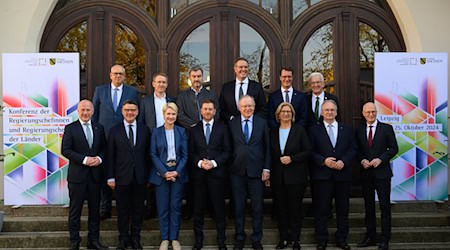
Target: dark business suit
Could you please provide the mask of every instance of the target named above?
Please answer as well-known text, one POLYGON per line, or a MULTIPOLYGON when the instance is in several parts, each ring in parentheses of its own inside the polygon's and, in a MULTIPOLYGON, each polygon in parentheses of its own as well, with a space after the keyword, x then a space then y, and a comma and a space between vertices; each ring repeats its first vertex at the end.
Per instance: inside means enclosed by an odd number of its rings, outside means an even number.
MULTIPOLYGON (((111 83, 107 84, 104 84, 96 87, 93 99, 94 113, 92 117, 93 122, 97 122, 103 125, 104 127, 106 137, 108 137, 110 128, 115 125, 121 123, 123 120, 123 116, 121 110, 123 102, 129 99, 131 99, 139 103, 139 94, 138 90, 134 88, 127 85, 123 84, 122 94, 120 99, 116 110, 114 110, 113 105, 111 93, 111 83)), ((106 181, 105 179, 102 189, 102 194, 101 207, 102 213, 110 215, 112 206, 111 204, 112 196, 112 190, 106 185, 106 181)))
MULTIPOLYGON (((239 117, 240 113, 235 100, 235 94, 236 80, 233 80, 224 84, 221 91, 219 100, 221 111, 220 117, 225 123, 229 122, 231 117, 239 117)), ((265 94, 261 84, 253 80, 249 80, 247 92, 243 94, 252 96, 255 100, 256 105, 255 108, 255 114, 260 117, 266 119, 267 115, 266 100, 265 94)))
POLYGON ((88 240, 91 242, 97 242, 99 239, 99 218, 100 198, 101 184, 104 179, 103 164, 96 167, 90 167, 83 164, 84 158, 88 156, 99 156, 105 162, 104 154, 106 142, 103 126, 97 123, 92 122, 91 126, 93 137, 93 143, 91 148, 90 148, 80 121, 75 121, 65 127, 65 129, 62 140, 61 152, 69 161, 68 175, 67 177, 70 201, 69 222, 70 239, 72 243, 79 243, 81 239, 79 235, 80 227, 80 220, 85 194, 87 195, 89 209, 88 224, 88 240))
MULTIPOLYGON (((307 129, 317 124, 323 124, 323 117, 324 116, 320 115, 318 121, 315 116, 314 111, 315 106, 312 106, 312 98, 313 96, 311 92, 305 95, 305 97, 307 106, 308 116, 308 126, 304 127, 307 129)), ((324 92, 324 101, 327 100, 332 100, 337 103, 338 108, 337 112, 336 121, 340 122, 341 120, 339 105, 338 99, 335 95, 324 92)), ((321 108, 319 105, 319 110, 321 110, 321 108)))
POLYGON ((177 122, 186 129, 189 135, 189 129, 196 124, 201 120, 200 113, 201 105, 205 100, 209 100, 213 101, 216 109, 216 113, 215 118, 218 119, 220 118, 220 110, 219 101, 215 93, 203 87, 197 95, 197 97, 193 89, 190 88, 183 91, 178 95, 176 103, 179 110, 177 118, 177 122))
POLYGON ((356 135, 359 148, 358 155, 360 163, 364 159, 370 161, 376 157, 382 160, 381 164, 376 168, 371 167, 367 169, 360 167, 360 176, 365 204, 365 220, 367 232, 367 238, 376 239, 376 225, 375 202, 375 190, 379 199, 381 214, 382 241, 389 241, 391 236, 391 215, 390 202, 391 178, 393 175, 390 165, 390 160, 398 153, 398 147, 394 131, 392 126, 378 121, 376 127, 375 134, 373 135, 372 146, 369 146, 367 134, 367 124, 365 123, 360 125, 357 130, 356 135))
POLYGON ((349 230, 348 216, 349 208, 349 200, 351 188, 352 174, 352 161, 356 153, 356 143, 352 129, 338 122, 336 146, 332 146, 326 129, 323 122, 310 128, 309 133, 312 146, 311 172, 310 176, 314 187, 312 191, 312 195, 315 214, 315 230, 316 238, 319 243, 326 243, 328 240, 328 233, 327 224, 330 213, 330 206, 333 198, 334 198, 336 210, 337 228, 335 235, 337 244, 346 244, 349 230), (327 157, 335 157, 336 161, 340 160, 344 162, 344 167, 340 170, 332 169, 324 165, 324 162, 327 157))
POLYGON ((245 142, 241 115, 239 115, 229 122, 229 126, 233 145, 233 152, 229 169, 231 183, 231 187, 235 204, 235 234, 236 240, 241 241, 245 240, 246 236, 244 229, 246 200, 247 202, 247 195, 251 198, 252 212, 252 221, 253 233, 251 238, 253 242, 260 242, 262 238, 263 199, 264 185, 261 179, 263 169, 271 170, 269 133, 266 120, 253 114, 252 131, 248 143, 245 142))
POLYGON ((271 175, 271 186, 274 193, 274 197, 277 201, 278 223, 279 232, 281 241, 299 241, 302 222, 302 202, 305 190, 308 180, 308 162, 311 151, 311 146, 306 132, 303 127, 294 124, 290 129, 283 154, 281 151, 280 143, 279 128, 277 127, 270 130, 272 168, 271 175), (281 156, 290 156, 292 162, 286 165, 282 164, 280 160, 281 156))
MULTIPOLYGON (((306 99, 304 94, 297 90, 293 88, 292 98, 290 102, 293 106, 296 113, 295 118, 295 123, 304 127, 308 124, 308 114, 306 99)), ((270 94, 268 104, 267 106, 269 127, 273 128, 274 127, 278 127, 278 123, 275 117, 275 112, 278 107, 280 103, 284 102, 284 98, 285 93, 278 90, 270 94)))
MULTIPOLYGON (((153 93, 149 95, 148 95, 142 99, 139 108, 139 113, 138 120, 141 122, 145 123, 150 130, 151 133, 154 128, 156 128, 156 118, 155 109, 154 94, 153 93)), ((166 96, 166 103, 173 102, 175 102, 176 98, 166 96)), ((162 110, 159 111, 162 112, 162 110)))
POLYGON ((108 168, 107 179, 115 178, 115 186, 118 216, 119 240, 124 242, 133 241, 140 241, 140 234, 143 218, 143 211, 145 192, 145 188, 150 165, 149 151, 150 141, 150 133, 149 129, 145 124, 137 122, 137 126, 134 130, 136 137, 135 145, 131 146, 123 121, 111 128, 108 136, 107 159, 108 168))
POLYGON ((176 157, 176 165, 172 167, 168 167, 166 163, 168 159, 168 147, 165 128, 162 126, 154 129, 151 138, 150 154, 152 162, 152 167, 150 171, 149 181, 155 185, 155 190, 161 238, 163 240, 178 240, 179 230, 180 225, 181 207, 184 184, 189 180, 186 167, 188 156, 188 144, 185 129, 178 126, 174 126, 174 134, 176 157), (179 174, 175 182, 165 180, 164 175, 169 171, 175 171, 179 174))
POLYGON ((204 211, 205 204, 208 196, 211 201, 214 210, 217 234, 218 246, 225 246, 225 227, 226 223, 225 218, 225 192, 224 188, 227 183, 227 162, 231 153, 231 144, 228 129, 220 120, 215 119, 211 131, 210 139, 208 144, 206 143, 205 134, 202 121, 198 122, 196 126, 191 129, 189 137, 189 167, 190 179, 193 187, 194 207, 194 229, 196 242, 203 243, 203 233, 204 211), (199 161, 204 159, 213 160, 217 163, 217 167, 207 171, 198 166, 199 161))
POLYGON ((105 84, 96 87, 93 99, 94 113, 92 119, 95 122, 97 122, 103 125, 105 129, 105 133, 108 137, 110 128, 115 125, 123 121, 123 116, 121 110, 123 102, 127 100, 133 100, 139 103, 139 94, 138 90, 133 87, 123 84, 122 94, 120 99, 116 110, 114 110, 113 105, 111 93, 111 84, 105 84))

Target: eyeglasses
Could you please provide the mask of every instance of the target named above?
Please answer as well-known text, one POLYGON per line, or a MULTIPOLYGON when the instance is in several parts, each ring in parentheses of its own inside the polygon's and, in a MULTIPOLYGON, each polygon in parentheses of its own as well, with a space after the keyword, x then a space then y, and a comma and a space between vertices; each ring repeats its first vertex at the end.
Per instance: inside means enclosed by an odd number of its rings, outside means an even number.
POLYGON ((292 111, 288 110, 284 110, 280 111, 280 113, 292 113, 292 111))
POLYGON ((126 73, 120 72, 112 72, 110 73, 116 76, 121 76, 125 74, 126 73))
POLYGON ((321 84, 323 82, 321 81, 313 81, 315 82, 310 82, 311 85, 321 84))

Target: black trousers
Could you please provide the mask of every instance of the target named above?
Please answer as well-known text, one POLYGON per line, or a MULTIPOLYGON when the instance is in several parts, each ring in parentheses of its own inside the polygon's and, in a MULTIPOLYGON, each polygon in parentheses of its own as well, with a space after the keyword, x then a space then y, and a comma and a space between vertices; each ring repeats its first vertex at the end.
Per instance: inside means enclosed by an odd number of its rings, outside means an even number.
POLYGON ((210 200, 213 207, 214 217, 216 223, 217 239, 217 243, 220 245, 224 245, 226 240, 225 231, 226 224, 225 213, 225 191, 226 179, 210 178, 205 178, 200 180, 192 180, 191 183, 193 190, 193 203, 195 240, 200 243, 203 242, 203 231, 205 207, 209 204, 208 201, 210 200))
POLYGON ((313 202, 315 218, 314 220, 316 240, 323 243, 328 242, 328 224, 329 216, 331 213, 331 205, 333 198, 335 202, 336 214, 337 230, 335 233, 335 240, 337 244, 346 243, 348 238, 349 228, 348 213, 349 215, 349 201, 351 190, 351 182, 328 180, 314 180, 313 196, 313 202))
POLYGON ((367 232, 367 236, 375 239, 376 235, 376 215, 375 194, 375 190, 378 196, 381 214, 381 241, 389 241, 391 237, 391 212, 390 201, 391 183, 391 179, 377 179, 373 176, 369 176, 369 178, 361 180, 363 194, 365 203, 365 223, 367 232))
POLYGON ((101 191, 101 183, 95 183, 91 177, 84 183, 75 183, 69 182, 68 184, 70 203, 68 224, 70 235, 70 241, 73 243, 79 243, 81 240, 79 233, 80 229, 80 219, 82 212, 83 204, 84 206, 85 195, 87 195, 88 207, 88 241, 99 241, 99 226, 100 218, 99 214, 101 191))
POLYGON ((281 241, 300 241, 300 236, 302 224, 303 216, 303 211, 302 204, 306 187, 306 183, 304 184, 272 184, 273 195, 277 205, 276 209, 278 213, 278 226, 280 238, 281 241))
POLYGON ((143 216, 145 193, 145 184, 133 183, 129 185, 116 185, 115 191, 116 193, 116 201, 117 205, 118 217, 119 241, 128 241, 133 240, 140 241, 140 234, 143 222, 143 216))

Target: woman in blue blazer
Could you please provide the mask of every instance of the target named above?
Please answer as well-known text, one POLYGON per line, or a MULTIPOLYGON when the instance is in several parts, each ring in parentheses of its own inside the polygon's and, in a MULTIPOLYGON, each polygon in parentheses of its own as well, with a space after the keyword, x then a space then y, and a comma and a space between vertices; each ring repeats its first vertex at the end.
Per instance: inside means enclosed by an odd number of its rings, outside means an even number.
POLYGON ((177 118, 178 108, 175 103, 168 103, 163 106, 164 125, 153 130, 151 140, 150 153, 153 165, 150 171, 149 182, 155 185, 155 190, 161 237, 161 243, 160 250, 164 250, 168 249, 169 241, 172 241, 172 249, 177 250, 182 250, 178 239, 181 216, 181 208, 184 184, 188 181, 186 166, 188 155, 187 136, 184 128, 174 125, 177 118))

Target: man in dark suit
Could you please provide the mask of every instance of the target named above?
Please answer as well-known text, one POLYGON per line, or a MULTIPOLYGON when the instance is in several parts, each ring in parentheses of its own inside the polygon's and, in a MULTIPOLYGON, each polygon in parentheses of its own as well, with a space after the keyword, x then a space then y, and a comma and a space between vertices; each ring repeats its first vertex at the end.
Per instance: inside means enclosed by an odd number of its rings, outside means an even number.
POLYGON ((131 245, 133 249, 142 249, 140 242, 140 233, 142 225, 145 193, 145 187, 148 179, 150 159, 149 155, 150 137, 150 133, 149 129, 145 124, 137 122, 136 118, 139 112, 137 102, 130 100, 126 100, 122 106, 123 122, 114 126, 110 130, 108 138, 107 155, 107 170, 108 186, 116 191, 116 199, 118 214, 119 244, 117 249, 121 250, 126 248, 131 245))
POLYGON ((220 250, 226 250, 225 239, 226 241, 225 230, 226 223, 225 218, 225 188, 227 176, 226 165, 230 155, 231 147, 228 129, 220 120, 214 118, 216 111, 214 102, 211 100, 205 100, 201 106, 201 112, 203 120, 199 122, 191 129, 189 137, 189 143, 190 177, 193 189, 193 198, 194 224, 195 242, 193 250, 200 250, 203 246, 203 235, 204 213, 205 202, 210 199, 213 207, 216 226, 218 246, 220 250))
POLYGON ((101 185, 104 179, 103 170, 104 151, 106 142, 103 126, 90 120, 94 112, 92 102, 88 100, 83 100, 79 102, 77 109, 79 120, 67 125, 63 134, 61 152, 69 161, 68 175, 67 177, 70 201, 69 222, 69 228, 71 245, 70 250, 78 250, 81 239, 79 234, 80 228, 80 219, 85 195, 87 194, 89 212, 88 217, 88 249, 109 249, 100 243, 99 238, 99 224, 100 220, 99 216, 101 185))
POLYGON ((322 124, 323 118, 321 111, 321 106, 325 100, 332 100, 337 104, 338 108, 336 119, 339 123, 341 121, 338 98, 335 95, 327 93, 324 90, 325 85, 324 78, 322 74, 318 72, 312 72, 308 78, 308 81, 311 87, 312 92, 306 95, 306 101, 308 113, 308 124, 307 129, 308 128, 317 124, 322 124))
POLYGON ((162 126, 164 123, 164 121, 162 109, 163 105, 169 102, 175 102, 175 98, 167 96, 166 91, 168 84, 168 76, 164 73, 157 73, 153 76, 152 85, 155 91, 144 98, 142 100, 139 107, 140 111, 138 119, 141 122, 146 124, 149 128, 151 133, 154 128, 162 126))
POLYGON ((249 67, 247 59, 243 58, 237 58, 234 64, 234 68, 236 79, 232 81, 225 83, 222 87, 219 100, 221 111, 220 117, 226 124, 234 117, 240 116, 238 105, 239 100, 241 96, 246 95, 252 96, 256 103, 255 109, 254 113, 260 117, 266 119, 267 115, 266 101, 264 92, 261 84, 248 78, 248 73, 249 67))
MULTIPOLYGON (((93 98, 94 112, 92 118, 93 122, 97 122, 103 125, 105 130, 105 135, 108 136, 111 127, 122 122, 123 120, 123 116, 121 110, 122 105, 125 100, 133 100, 137 102, 139 101, 139 94, 138 90, 132 87, 125 85, 124 82, 126 78, 126 73, 124 67, 120 65, 115 65, 111 67, 110 74, 111 83, 102 85, 96 87, 93 98)), ((112 191, 105 183, 102 187, 102 194, 101 209, 100 213, 101 219, 111 218, 111 209, 112 191)))
POLYGON ((200 105, 206 100, 212 100, 217 111, 215 117, 218 120, 220 113, 219 101, 215 93, 209 90, 202 86, 203 78, 203 72, 202 68, 198 67, 194 67, 189 70, 189 79, 191 83, 191 87, 183 91, 178 95, 176 103, 179 109, 177 121, 189 133, 190 128, 196 125, 202 119, 201 114, 200 105))
POLYGON ((313 183, 312 196, 315 215, 315 235, 318 242, 317 249, 321 250, 326 248, 328 240, 328 220, 331 213, 330 205, 334 197, 336 212, 337 230, 335 234, 335 240, 337 248, 346 249, 351 249, 347 242, 349 227, 348 217, 349 209, 349 203, 352 181, 352 173, 351 164, 356 152, 356 144, 353 133, 351 128, 336 121, 337 111, 337 104, 331 100, 325 100, 321 109, 323 118, 323 122, 310 128, 310 138, 312 145, 311 180, 313 183))
POLYGON ((296 114, 295 119, 295 123, 304 127, 307 125, 308 113, 307 105, 305 95, 292 87, 293 73, 293 69, 289 67, 283 67, 280 71, 281 90, 277 90, 270 94, 268 104, 268 116, 269 128, 278 127, 275 116, 275 112, 281 102, 287 102, 292 104, 295 110, 296 114))
POLYGON ((263 201, 264 183, 269 180, 271 167, 269 134, 266 120, 255 115, 254 116, 255 104, 254 98, 248 95, 243 95, 239 101, 239 110, 241 115, 235 118, 229 122, 229 126, 233 145, 233 152, 232 161, 229 168, 232 192, 234 201, 235 223, 235 242, 234 249, 243 249, 246 236, 244 229, 246 202, 248 194, 251 200, 253 233, 251 237, 253 249, 263 249, 261 242, 263 234, 262 221, 263 223, 263 201))
MULTIPOLYGON (((191 128, 201 121, 201 113, 200 106, 204 100, 211 100, 213 101, 217 111, 215 117, 217 120, 219 116, 220 111, 218 98, 215 93, 202 86, 203 78, 203 70, 199 67, 194 67, 189 70, 189 79, 191 83, 191 87, 178 94, 177 101, 177 105, 179 110, 177 118, 177 122, 186 129, 188 136, 191 128)), ((189 219, 192 217, 193 208, 192 199, 192 187, 190 182, 185 185, 184 189, 186 202, 183 213, 183 219, 189 219)))
MULTIPOLYGON (((166 91, 168 84, 168 76, 164 73, 157 73, 153 75, 152 85, 155 92, 149 94, 144 98, 143 98, 140 104, 140 112, 138 118, 139 121, 145 124, 149 127, 151 133, 154 128, 162 126, 164 123, 164 119, 162 109, 165 104, 169 102, 175 102, 175 98, 167 96, 166 91)), ((146 195, 146 200, 144 212, 144 218, 147 219, 154 217, 157 213, 156 208, 156 204, 154 191, 152 187, 148 187, 146 195)))
POLYGON ((375 103, 369 102, 363 106, 362 114, 367 122, 363 124, 357 129, 356 135, 359 148, 359 158, 362 168, 360 172, 360 176, 365 204, 365 220, 367 233, 365 238, 358 245, 358 247, 376 246, 376 225, 375 202, 375 190, 378 195, 381 213, 381 240, 379 245, 379 249, 388 249, 391 235, 391 213, 390 204, 391 178, 393 175, 390 165, 390 160, 398 153, 398 147, 394 131, 391 125, 377 121, 377 109, 375 103))

